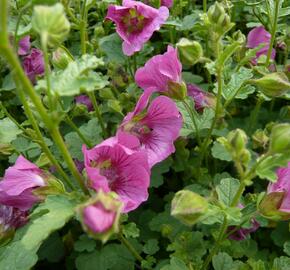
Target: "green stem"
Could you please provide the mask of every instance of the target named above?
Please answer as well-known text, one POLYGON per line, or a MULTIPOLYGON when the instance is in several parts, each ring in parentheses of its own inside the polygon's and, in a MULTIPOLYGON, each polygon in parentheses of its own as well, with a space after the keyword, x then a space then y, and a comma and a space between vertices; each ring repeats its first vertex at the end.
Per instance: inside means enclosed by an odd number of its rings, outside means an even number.
POLYGON ((237 206, 244 191, 246 186, 245 180, 244 179, 242 180, 241 181, 239 188, 236 193, 231 204, 232 208, 233 207, 237 206))
POLYGON ((87 0, 84 0, 82 7, 81 18, 79 26, 80 28, 81 46, 81 50, 82 54, 86 54, 86 37, 87 31, 86 33, 87 21, 87 9, 86 4, 87 0))
POLYGON ((199 133, 199 130, 197 124, 195 120, 195 116, 196 116, 194 109, 188 104, 186 100, 183 100, 183 103, 186 109, 190 116, 192 122, 194 126, 196 133, 196 138, 199 146, 201 145, 201 141, 199 133))
POLYGON ((96 98, 94 93, 93 92, 89 92, 87 93, 93 105, 94 110, 100 124, 101 128, 103 132, 104 137, 107 137, 107 133, 103 119, 101 115, 101 114, 96 98))
POLYGON ((207 0, 203 0, 203 12, 206 13, 207 11, 207 0))
POLYGON ((217 98, 216 102, 215 115, 208 133, 206 138, 203 143, 201 147, 200 161, 200 165, 201 167, 207 148, 208 144, 215 126, 217 121, 219 117, 221 105, 222 95, 222 83, 223 85, 222 78, 222 70, 223 69, 219 68, 217 70, 217 77, 218 89, 217 98))
POLYGON ((121 231, 118 235, 120 241, 131 253, 136 259, 137 260, 141 263, 143 260, 143 259, 135 249, 130 243, 123 235, 121 231))
POLYGON ((264 100, 262 96, 259 96, 254 109, 251 113, 247 128, 248 133, 251 133, 253 129, 256 125, 258 115, 262 104, 264 100))
POLYGON ((69 177, 68 176, 64 171, 55 158, 48 147, 38 126, 37 122, 33 114, 27 101, 25 96, 22 91, 18 90, 18 95, 23 105, 25 113, 33 128, 35 132, 36 136, 36 141, 40 146, 42 150, 46 155, 50 161, 55 167, 56 169, 63 178, 66 183, 72 190, 76 190, 76 189, 72 184, 69 177))
MULTIPOLYGON (((275 0, 274 20, 272 25, 271 26, 271 38, 269 48, 267 53, 267 57, 265 65, 268 67, 270 63, 271 55, 275 39, 275 37, 277 29, 278 18, 279 10, 279 6, 280 2, 279 0, 275 0)), ((272 16, 269 13, 267 14, 270 16, 272 16)))
POLYGON ((204 270, 206 270, 211 262, 213 257, 217 252, 218 251, 221 244, 224 238, 224 235, 227 229, 228 225, 227 217, 225 216, 224 215, 224 220, 222 225, 221 226, 219 235, 212 250, 211 251, 204 262, 204 263, 201 269, 204 270))

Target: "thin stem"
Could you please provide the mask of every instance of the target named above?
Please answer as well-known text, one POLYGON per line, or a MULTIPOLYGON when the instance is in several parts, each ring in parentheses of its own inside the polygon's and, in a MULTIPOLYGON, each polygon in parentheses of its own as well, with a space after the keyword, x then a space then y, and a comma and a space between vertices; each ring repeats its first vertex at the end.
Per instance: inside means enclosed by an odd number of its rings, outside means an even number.
POLYGON ((87 0, 84 0, 82 7, 81 18, 79 26, 80 28, 81 46, 81 50, 82 54, 86 54, 86 35, 87 17, 87 9, 86 4, 87 0))
POLYGON ((135 249, 130 243, 124 236, 121 231, 118 235, 120 241, 131 253, 136 259, 137 260, 141 263, 143 260, 143 259, 135 249))
MULTIPOLYGON (((275 0, 274 20, 272 25, 271 26, 271 38, 269 48, 267 53, 267 57, 265 65, 266 65, 267 68, 269 65, 272 51, 275 39, 275 35, 276 35, 278 19, 279 9, 280 0, 275 0)), ((269 17, 272 15, 268 13, 269 17)))
POLYGON ((213 256, 216 254, 219 249, 221 243, 222 243, 224 236, 225 233, 227 229, 228 225, 227 217, 225 216, 224 215, 224 220, 222 225, 221 226, 219 235, 215 244, 213 248, 207 257, 202 267, 202 270, 206 270, 207 269, 209 265, 212 260, 213 256))
POLYGON ((201 141, 199 133, 199 130, 197 124, 195 120, 195 115, 196 117, 194 109, 188 104, 186 100, 184 100, 183 103, 186 109, 190 116, 192 122, 194 126, 196 133, 196 138, 199 146, 200 144, 201 146, 201 141))
POLYGON ((246 186, 245 180, 241 180, 241 182, 239 188, 236 193, 231 204, 232 208, 233 207, 237 206, 244 191, 246 186))
POLYGON ((203 12, 206 13, 207 9, 207 0, 203 0, 203 12))
POLYGON ((207 147, 213 131, 217 121, 218 120, 221 106, 222 92, 222 83, 223 85, 222 78, 222 69, 220 68, 218 68, 217 73, 217 77, 218 89, 216 105, 215 111, 215 115, 208 133, 206 138, 203 143, 201 147, 200 164, 201 166, 205 155, 206 149, 207 147))
POLYGON ((262 97, 263 96, 259 96, 257 101, 255 107, 250 116, 250 119, 248 123, 247 130, 250 134, 251 132, 256 125, 258 115, 262 104, 264 100, 262 97))
POLYGON ((47 145, 39 128, 36 119, 35 119, 28 103, 22 91, 18 90, 18 95, 23 105, 25 113, 33 128, 35 132, 37 138, 36 142, 39 144, 42 149, 42 150, 46 155, 50 161, 52 163, 63 178, 66 183, 72 190, 76 190, 76 188, 71 184, 70 179, 59 164, 52 153, 51 152, 47 145))
POLYGON ((101 114, 96 98, 94 93, 92 92, 88 92, 90 93, 87 93, 93 105, 95 113, 97 117, 103 132, 104 137, 108 136, 107 135, 107 133, 103 119, 101 115, 101 114))

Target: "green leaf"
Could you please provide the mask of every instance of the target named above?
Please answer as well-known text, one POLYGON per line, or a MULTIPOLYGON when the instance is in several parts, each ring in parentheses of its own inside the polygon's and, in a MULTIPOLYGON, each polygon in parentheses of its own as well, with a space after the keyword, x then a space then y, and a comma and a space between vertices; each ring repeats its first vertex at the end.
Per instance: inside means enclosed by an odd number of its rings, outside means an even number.
POLYGON ((2 87, 0 90, 1 91, 10 91, 16 88, 13 78, 10 72, 9 74, 5 76, 3 80, 2 87))
POLYGON ((21 134, 22 132, 9 118, 5 118, 0 120, 0 143, 2 144, 11 142, 17 138, 17 135, 21 134))
POLYGON ((170 265, 163 266, 161 269, 162 270, 188 270, 188 268, 185 263, 181 260, 175 257, 172 257, 170 261, 170 265))
POLYGON ((126 62, 127 57, 123 54, 122 49, 122 41, 116 33, 115 33, 108 36, 101 38, 99 42, 99 45, 102 51, 104 51, 108 58, 109 63, 110 62, 114 62, 122 64, 126 62))
POLYGON ((74 247, 75 251, 82 252, 86 251, 88 252, 93 252, 96 246, 96 241, 93 239, 88 237, 88 236, 84 234, 79 237, 79 240, 74 243, 74 247))
POLYGON ((219 200, 227 206, 230 206, 236 193, 239 188, 240 183, 238 182, 240 181, 234 178, 224 178, 226 179, 222 179, 220 183, 216 188, 219 200))
POLYGON ((103 270, 121 270, 119 269, 134 270, 134 259, 128 250, 123 246, 119 244, 109 244, 100 250, 97 250, 93 252, 88 254, 84 253, 77 257, 76 262, 76 266, 77 270, 94 270, 98 269, 103 270))
POLYGON ((130 237, 134 238, 139 237, 140 231, 137 227, 135 223, 131 222, 123 226, 123 232, 126 238, 130 238, 130 237))
MULTIPOLYGON (((58 71, 53 71, 50 76, 51 84, 51 89, 52 93, 61 96, 73 96, 79 94, 83 92, 89 92, 100 89, 104 88, 108 83, 107 77, 104 76, 94 71, 93 70, 99 66, 104 65, 103 61, 95 56, 91 55, 84 55, 79 59, 69 63, 66 69, 58 71)), ((41 90, 46 89, 46 81, 41 79, 36 87, 37 90, 41 90)))
POLYGON ((289 161, 290 155, 288 154, 277 154, 268 157, 260 163, 256 169, 256 172, 257 174, 260 178, 269 180, 273 182, 277 179, 276 170, 277 168, 287 166, 287 162, 289 161))
POLYGON ((284 249, 283 250, 289 257, 290 255, 290 240, 286 242, 285 242, 283 247, 284 249))
POLYGON ((25 233, 28 226, 29 225, 17 230, 13 240, 9 244, 5 246, 0 248, 0 270, 30 270, 36 263, 38 259, 37 252, 38 247, 31 249, 27 249, 22 243, 21 239, 25 233))
POLYGON ((152 255, 156 253, 159 249, 158 240, 156 239, 149 239, 146 243, 143 248, 143 252, 149 255, 152 255))
POLYGON ((32 219, 27 230, 21 241, 24 247, 30 250, 32 250, 40 246, 41 243, 53 232, 63 227, 71 218, 74 214, 74 209, 75 205, 70 201, 66 198, 61 196, 48 196, 45 201, 45 202, 41 204, 33 211, 32 215, 32 219), (37 217, 33 220, 33 216, 37 217), (42 215, 40 214, 45 213, 42 215))
POLYGON ((290 260, 290 258, 288 257, 280 256, 282 257, 276 258, 275 259, 273 265, 271 269, 272 270, 289 270, 290 260))
POLYGON ((156 188, 162 185, 164 181, 164 179, 163 174, 168 172, 169 171, 172 164, 173 163, 172 158, 167 158, 167 159, 161 162, 153 167, 151 172, 151 176, 150 187, 154 187, 156 188))
POLYGON ((227 150, 224 145, 219 142, 215 141, 211 150, 212 156, 215 158, 226 161, 232 161, 232 159, 231 155, 227 150))
POLYGON ((213 257, 212 262, 214 270, 233 270, 233 260, 228 254, 224 252, 221 252, 214 256, 213 257))
POLYGON ((247 68, 241 67, 239 71, 237 72, 232 74, 229 83, 223 87, 223 93, 222 91, 223 96, 226 100, 230 100, 234 98, 238 98, 243 99, 247 98, 247 96, 255 91, 255 87, 249 86, 245 87, 244 84, 245 84, 247 80, 251 79, 253 77, 252 70, 247 68))

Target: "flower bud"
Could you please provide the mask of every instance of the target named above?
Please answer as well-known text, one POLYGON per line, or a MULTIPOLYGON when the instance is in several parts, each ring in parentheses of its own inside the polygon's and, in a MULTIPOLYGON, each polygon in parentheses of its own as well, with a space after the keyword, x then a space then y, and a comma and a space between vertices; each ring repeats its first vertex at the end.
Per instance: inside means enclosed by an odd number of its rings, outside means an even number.
POLYGON ((52 6, 35 6, 34 9, 32 19, 32 26, 35 31, 41 36, 43 42, 50 47, 54 47, 60 45, 67 36, 69 32, 70 28, 70 24, 65 15, 63 7, 60 3, 58 3, 52 6))
POLYGON ((117 194, 113 192, 105 193, 100 190, 94 198, 84 205, 80 207, 79 212, 83 228, 89 235, 96 239, 100 240, 104 243, 108 240, 111 235, 119 232, 119 224, 120 214, 123 207, 122 202, 118 198, 117 194))
POLYGON ((227 138, 228 142, 229 142, 233 149, 237 154, 238 156, 241 152, 242 153, 246 146, 247 142, 248 139, 246 134, 243 130, 239 129, 237 129, 228 133, 227 138))
POLYGON ((290 144, 290 124, 286 123, 282 123, 284 124, 278 124, 273 126, 272 129, 270 137, 270 145, 269 150, 273 153, 280 153, 289 150, 290 144))
POLYGON ((63 47, 59 47, 53 52, 52 57, 52 62, 53 66, 59 69, 65 69, 68 65, 68 64, 74 60, 72 55, 69 53, 67 49, 63 47))
POLYGON ((169 81, 168 84, 168 92, 163 94, 165 94, 169 96, 171 98, 178 100, 184 100, 186 98, 187 94, 187 88, 185 83, 184 82, 178 83, 180 82, 169 81))
POLYGON ((256 131, 252 136, 253 144, 253 148, 258 148, 260 147, 265 148, 268 143, 269 139, 269 138, 263 130, 260 129, 256 131))
POLYGON ((178 192, 177 192, 174 197, 172 201, 171 208, 171 215, 178 219, 183 223, 189 226, 193 225, 207 212, 208 208, 208 203, 206 199, 199 195, 195 193, 188 190, 182 190, 178 192))
POLYGON ((246 38, 244 34, 239 30, 235 32, 234 32, 232 36, 234 40, 239 42, 240 44, 244 44, 246 42, 246 38))
POLYGON ((179 52, 180 59, 183 64, 192 65, 196 64, 201 58, 203 55, 203 50, 201 44, 196 41, 192 41, 188 39, 184 38, 183 38, 177 43, 177 47, 179 52))
POLYGON ((255 85, 259 86, 263 94, 264 94, 271 97, 275 97, 280 96, 284 94, 290 90, 290 84, 287 76, 282 72, 276 72, 274 73, 270 73, 259 79, 254 80, 252 81, 255 85))

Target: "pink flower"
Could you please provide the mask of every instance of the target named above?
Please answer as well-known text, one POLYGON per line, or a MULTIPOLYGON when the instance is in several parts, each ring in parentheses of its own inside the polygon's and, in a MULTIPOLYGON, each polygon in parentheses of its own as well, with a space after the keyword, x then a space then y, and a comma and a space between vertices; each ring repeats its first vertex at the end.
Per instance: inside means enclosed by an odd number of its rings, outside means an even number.
POLYGON ((285 213, 290 213, 290 162, 289 162, 287 167, 283 168, 279 168, 277 171, 277 180, 275 183, 271 183, 268 185, 267 194, 275 193, 279 193, 282 195, 282 199, 279 203, 278 207, 277 211, 278 210, 285 213))
MULTIPOLYGON (((257 47, 261 44, 263 43, 266 45, 260 49, 256 54, 256 58, 252 59, 252 64, 256 65, 257 63, 258 58, 262 55, 267 55, 270 43, 271 35, 269 32, 267 32, 263 26, 262 26, 252 29, 249 33, 247 39, 247 48, 251 48, 252 49, 257 47)), ((271 59, 275 59, 276 52, 274 48, 272 48, 271 55, 271 59)))
POLYGON ((90 99, 87 95, 80 95, 76 97, 75 96, 75 100, 77 104, 82 104, 86 106, 89 112, 92 111, 93 111, 93 105, 90 99))
POLYGON ((182 118, 175 103, 169 98, 165 96, 160 96, 154 99, 151 104, 147 107, 151 93, 145 91, 145 93, 140 98, 134 111, 128 114, 119 128, 117 133, 117 137, 120 143, 132 149, 137 150, 141 149, 147 151, 149 165, 150 169, 152 166, 168 157, 171 153, 175 152, 174 141, 178 138, 182 123, 182 118))
POLYGON ((40 76, 44 75, 45 70, 44 65, 44 60, 42 51, 38 49, 34 48, 33 47, 30 54, 24 57, 23 62, 22 62, 24 70, 27 76, 28 76, 32 83, 35 83, 36 79, 36 76, 40 76))
POLYGON ((173 0, 161 0, 161 6, 166 6, 168 8, 172 7, 173 3, 173 0))
POLYGON ((150 39, 154 31, 159 30, 161 26, 167 19, 169 15, 169 10, 165 7, 161 7, 158 9, 151 7, 140 2, 129 0, 123 0, 123 6, 109 5, 108 12, 106 18, 116 23, 117 28, 117 32, 123 40, 123 45, 122 45, 124 54, 129 56, 142 49, 143 45, 150 39))
POLYGON ((18 55, 22 56, 27 55, 30 51, 31 44, 30 43, 30 36, 26 36, 22 38, 19 42, 18 55))
POLYGON ((169 96, 176 98, 183 97, 186 90, 186 88, 182 80, 181 71, 182 73, 182 66, 178 58, 177 51, 178 50, 168 45, 167 52, 162 55, 157 55, 148 60, 144 67, 138 69, 135 75, 135 80, 138 86, 146 91, 155 92, 161 92, 169 96))
POLYGON ((143 151, 133 151, 118 143, 116 138, 113 137, 106 140, 92 149, 88 151, 84 145, 83 147, 84 159, 85 163, 85 167, 90 183, 91 187, 97 191, 102 190, 105 192, 113 191, 119 195, 120 199, 124 204, 123 212, 128 212, 135 209, 143 202, 147 200, 148 196, 148 190, 150 179, 150 172, 147 159, 147 154, 143 151))
MULTIPOLYGON (((231 234, 229 235, 229 239, 236 240, 236 241, 240 241, 246 239, 249 234, 256 231, 260 226, 259 222, 255 219, 253 219, 249 222, 251 222, 251 227, 249 228, 240 228, 240 229, 235 231, 231 234)), ((228 232, 234 231, 236 227, 234 226, 229 226, 228 228, 228 232)), ((244 208, 244 207, 240 202, 238 206, 238 207, 242 209, 244 208)))
POLYGON ((211 93, 206 92, 201 89, 196 85, 192 84, 187 84, 187 90, 188 96, 192 97, 194 101, 195 108, 197 111, 201 111, 206 107, 215 107, 216 100, 215 99, 214 95, 210 94, 211 93))
POLYGON ((6 170, 2 181, 0 181, 0 203, 11 206, 16 207, 22 210, 27 210, 31 208, 33 204, 40 200, 33 194, 33 189, 39 187, 46 185, 45 179, 43 171, 39 169, 36 165, 27 160, 23 156, 19 156, 14 166, 10 167, 6 170))

